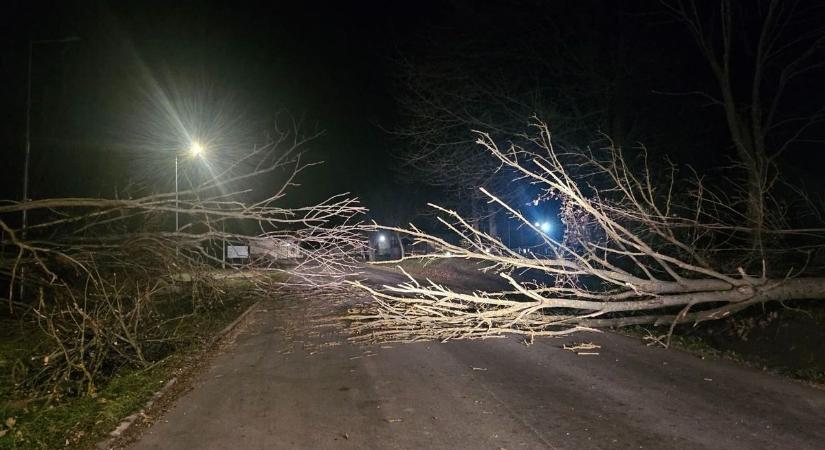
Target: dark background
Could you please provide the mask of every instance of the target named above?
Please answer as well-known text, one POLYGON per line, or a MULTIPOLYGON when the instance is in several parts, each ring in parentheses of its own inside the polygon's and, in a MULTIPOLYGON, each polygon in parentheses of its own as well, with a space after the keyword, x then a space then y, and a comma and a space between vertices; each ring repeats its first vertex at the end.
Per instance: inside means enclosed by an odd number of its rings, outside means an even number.
POLYGON ((383 6, 388 2, 361 2, 357 8, 311 4, 296 7, 297 2, 265 6, 233 2, 14 2, 6 4, 2 72, 5 88, 2 131, 3 197, 18 198, 24 142, 27 40, 79 36, 81 41, 36 46, 33 60, 32 117, 32 197, 51 195, 112 195, 115 180, 123 180, 123 174, 107 174, 119 158, 130 158, 128 149, 145 145, 136 135, 157 126, 150 117, 156 87, 205 104, 242 119, 233 124, 258 135, 270 127, 278 113, 303 118, 307 130, 326 129, 324 137, 314 145, 310 158, 329 162, 309 175, 308 185, 319 195, 346 190, 364 191, 389 179, 386 134, 373 125, 392 118, 393 102, 389 92, 389 57, 399 37, 410 33, 430 10, 383 6))
MULTIPOLYGON (((400 58, 419 58, 460 47, 472 36, 486 36, 493 51, 507 55, 525 33, 525 27, 541 27, 544 20, 573 27, 602 50, 621 40, 641 53, 624 61, 634 114, 648 122, 640 138, 653 153, 668 154, 675 160, 710 170, 725 163, 729 145, 722 113, 695 99, 660 95, 659 91, 681 91, 714 85, 707 66, 685 28, 667 19, 657 1, 610 2, 606 1, 416 2, 363 1, 359 2, 114 2, 14 1, 4 3, 0 75, 3 85, 0 126, 0 198, 19 199, 24 146, 27 46, 30 39, 54 39, 77 35, 80 41, 35 46, 32 74, 32 136, 31 197, 118 195, 130 179, 169 190, 174 167, 152 142, 169 131, 168 118, 159 113, 162 98, 170 99, 177 110, 237 138, 239 144, 260 138, 284 113, 303 121, 306 130, 323 129, 326 133, 312 145, 310 158, 327 162, 302 177, 303 187, 291 200, 306 204, 339 192, 351 191, 377 212, 408 202, 421 204, 436 192, 416 185, 414 177, 398 177, 397 157, 405 142, 391 131, 404 124, 397 100, 403 94, 397 80, 400 58)), ((825 160, 816 141, 784 157, 785 170, 817 191, 821 189, 820 169, 825 160)), ((816 106, 824 96, 819 72, 810 74, 810 88, 790 93, 791 100, 816 106)), ((604 65, 617 64, 615 55, 599 50, 604 65)), ((547 40, 548 48, 573 43, 547 40)))

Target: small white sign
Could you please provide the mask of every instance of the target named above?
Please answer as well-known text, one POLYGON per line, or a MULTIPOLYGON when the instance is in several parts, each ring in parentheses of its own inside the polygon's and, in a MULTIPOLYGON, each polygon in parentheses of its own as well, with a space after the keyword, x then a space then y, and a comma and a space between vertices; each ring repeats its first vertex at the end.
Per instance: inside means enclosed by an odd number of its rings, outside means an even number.
POLYGON ((249 258, 249 246, 237 246, 229 245, 227 248, 226 258, 232 259, 249 258))

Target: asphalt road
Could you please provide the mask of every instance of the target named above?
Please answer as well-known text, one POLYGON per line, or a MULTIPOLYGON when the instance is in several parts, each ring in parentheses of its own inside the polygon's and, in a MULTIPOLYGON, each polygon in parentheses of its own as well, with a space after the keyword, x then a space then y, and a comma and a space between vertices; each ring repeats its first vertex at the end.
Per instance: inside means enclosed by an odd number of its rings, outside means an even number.
POLYGON ((538 339, 529 347, 516 338, 471 341, 363 346, 350 345, 338 329, 324 319, 341 311, 347 299, 328 299, 272 301, 254 311, 231 343, 196 378, 191 388, 130 447, 134 449, 367 449, 467 448, 478 449, 586 448, 825 448, 825 391, 726 362, 703 360, 681 352, 648 347, 639 341, 609 333, 576 335, 566 339, 538 339), (578 355, 560 347, 573 341, 599 344, 598 355, 578 355))

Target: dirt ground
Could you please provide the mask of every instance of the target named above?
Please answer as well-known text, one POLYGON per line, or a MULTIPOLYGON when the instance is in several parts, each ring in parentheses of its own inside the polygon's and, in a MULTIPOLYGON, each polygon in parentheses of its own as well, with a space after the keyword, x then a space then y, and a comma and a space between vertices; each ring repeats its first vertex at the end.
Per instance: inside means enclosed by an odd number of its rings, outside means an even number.
POLYGON ((764 312, 759 308, 717 323, 707 323, 695 329, 686 329, 680 332, 687 336, 697 336, 713 348, 728 352, 733 352, 733 356, 742 358, 756 367, 763 367, 792 377, 825 384, 825 306, 809 304, 791 305, 767 305, 764 312))

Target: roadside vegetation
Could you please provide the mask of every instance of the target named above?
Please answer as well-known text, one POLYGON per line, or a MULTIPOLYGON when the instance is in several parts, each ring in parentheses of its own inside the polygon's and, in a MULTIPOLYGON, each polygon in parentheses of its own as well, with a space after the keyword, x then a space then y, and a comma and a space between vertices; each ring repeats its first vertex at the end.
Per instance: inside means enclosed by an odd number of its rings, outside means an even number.
POLYGON ((257 295, 252 284, 235 282, 227 286, 227 295, 215 303, 194 308, 190 297, 173 295, 158 300, 156 321, 168 337, 147 354, 149 364, 142 366, 130 364, 107 367, 96 380, 98 388, 87 395, 76 395, 68 389, 59 395, 55 392, 44 393, 31 383, 33 375, 42 369, 44 355, 50 347, 48 334, 42 331, 34 318, 23 319, 4 317, 0 326, 0 396, 0 413, 3 423, 0 427, 0 449, 87 448, 105 437, 124 417, 141 408, 149 398, 169 380, 201 357, 218 332, 230 323, 256 301, 257 295))
MULTIPOLYGON (((697 326, 683 325, 675 328, 669 343, 669 347, 689 352, 701 358, 730 360, 757 369, 767 371, 825 388, 825 347, 821 346, 825 339, 825 308, 821 305, 767 305, 764 310, 754 309, 721 321, 704 323, 697 326)), ((616 329, 620 333, 639 338, 651 345, 659 344, 664 336, 655 326, 636 326, 616 329)))
MULTIPOLYGON (((198 354, 226 324, 257 299, 278 297, 285 282, 315 287, 337 283, 354 263, 351 255, 360 253, 361 237, 355 226, 362 209, 355 200, 341 195, 304 207, 279 207, 301 171, 314 164, 301 162, 302 147, 316 135, 304 138, 297 129, 275 130, 266 140, 244 150, 232 147, 233 154, 212 156, 209 178, 196 178, 194 172, 186 173, 189 185, 169 193, 139 192, 116 198, 56 198, 0 202, 0 353, 0 448, 49 448, 87 445, 140 406, 175 372, 198 354), (246 256, 228 268, 221 248, 229 242, 246 248, 246 256)), ((192 164, 204 150, 195 141, 196 152, 176 156, 192 164)))

